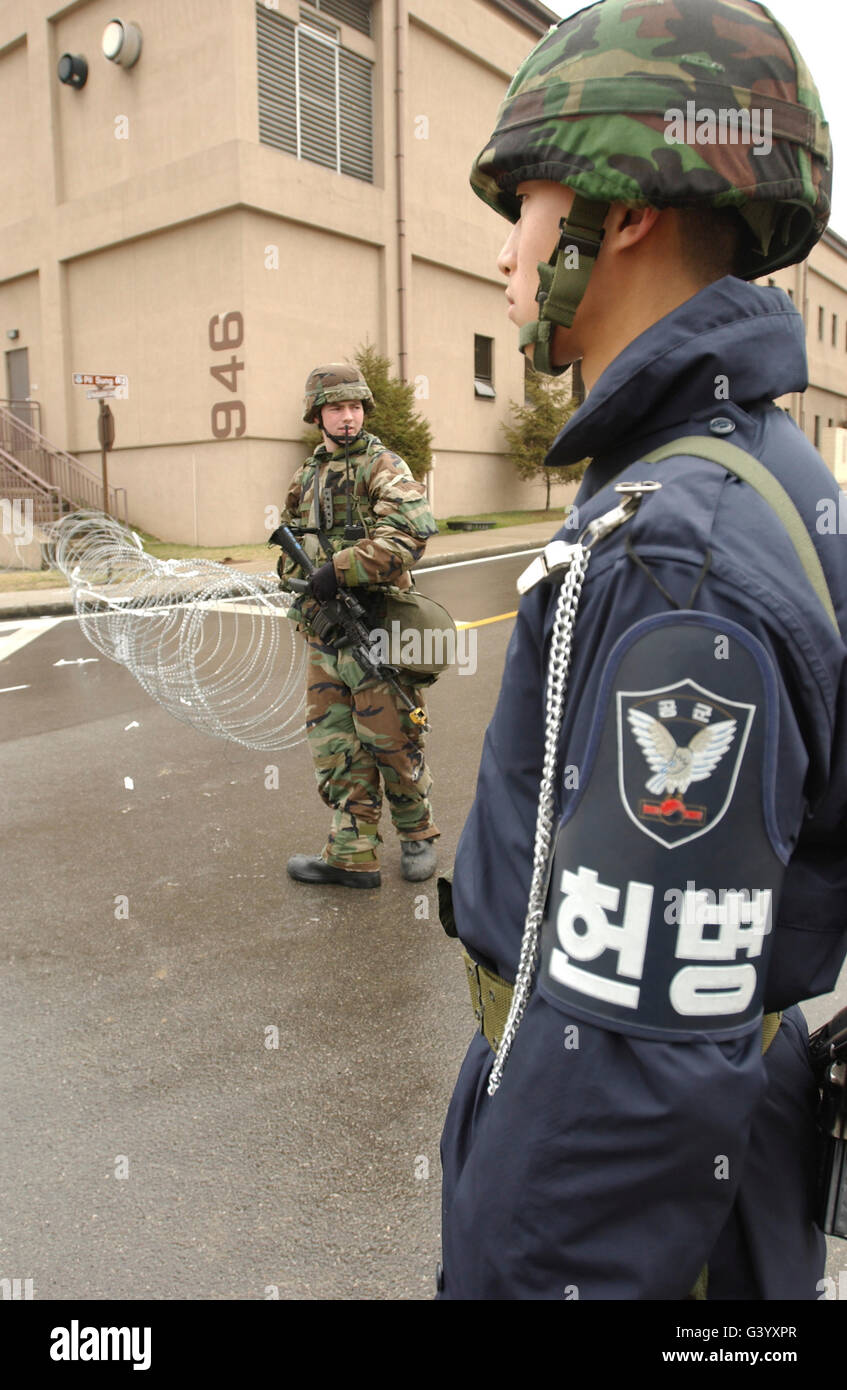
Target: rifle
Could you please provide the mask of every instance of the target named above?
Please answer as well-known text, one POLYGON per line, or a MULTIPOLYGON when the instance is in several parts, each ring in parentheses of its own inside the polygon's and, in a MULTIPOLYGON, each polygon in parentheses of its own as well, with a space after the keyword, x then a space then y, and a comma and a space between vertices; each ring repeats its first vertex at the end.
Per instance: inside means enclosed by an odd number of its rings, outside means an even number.
MULTIPOLYGON (((325 602, 312 598, 319 611, 309 622, 309 626, 318 638, 339 650, 347 649, 365 673, 388 684, 408 711, 410 720, 425 731, 429 730, 424 709, 416 705, 398 680, 398 668, 375 661, 371 655, 370 638, 365 609, 349 590, 339 589, 335 598, 325 602)), ((304 551, 289 527, 280 525, 269 538, 268 544, 279 545, 285 553, 307 576, 305 580, 287 576, 282 583, 296 594, 309 594, 308 579, 317 568, 304 551)))
POLYGON ((826 1234, 847 1238, 847 1007, 811 1036, 809 1042, 810 1059, 822 1094, 817 1119, 818 1131, 818 1162, 817 1223, 826 1234))

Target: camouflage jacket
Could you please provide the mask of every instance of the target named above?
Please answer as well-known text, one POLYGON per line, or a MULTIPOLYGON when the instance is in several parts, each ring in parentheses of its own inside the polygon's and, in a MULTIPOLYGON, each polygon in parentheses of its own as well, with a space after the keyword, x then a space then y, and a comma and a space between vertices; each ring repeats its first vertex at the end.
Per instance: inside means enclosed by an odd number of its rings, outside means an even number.
MULTIPOLYGON (((339 582, 347 587, 385 585, 406 589, 412 586, 408 571, 421 559, 427 539, 438 532, 423 485, 414 479, 406 463, 375 436, 364 432, 350 450, 350 472, 353 485, 353 522, 363 524, 367 537, 352 544, 344 540, 347 492, 343 448, 330 455, 322 444, 297 472, 289 488, 282 517, 283 524, 315 525, 315 483, 319 478, 320 496, 320 524, 333 553, 333 562, 339 582)), ((317 565, 324 563, 326 558, 314 535, 304 537, 304 548, 317 565)), ((292 562, 286 562, 284 573, 294 572, 292 562)))

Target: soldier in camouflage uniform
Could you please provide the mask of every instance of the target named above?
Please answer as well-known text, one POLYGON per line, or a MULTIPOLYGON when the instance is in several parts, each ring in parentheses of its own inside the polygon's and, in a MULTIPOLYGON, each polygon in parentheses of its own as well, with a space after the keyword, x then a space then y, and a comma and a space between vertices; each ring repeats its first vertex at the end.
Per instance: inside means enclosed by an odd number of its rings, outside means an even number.
POLYGON ((580 358, 589 395, 551 447, 549 466, 592 458, 576 500, 576 518, 527 570, 498 703, 484 742, 476 795, 456 856, 451 905, 480 1029, 463 1063, 443 1129, 443 1299, 817 1299, 826 1250, 814 1207, 816 1089, 799 1001, 833 990, 847 947, 847 741, 847 556, 842 538, 817 526, 822 504, 835 515, 839 490, 825 463, 774 400, 807 387, 804 321, 782 290, 744 283, 805 258, 827 225, 831 176, 829 134, 813 82, 789 35, 755 0, 601 0, 556 26, 519 69, 470 179, 477 194, 514 224, 498 261, 522 349, 547 373, 580 358), (562 717, 549 712, 565 689, 562 717))
MULTIPOLYGON (((359 889, 380 886, 378 855, 382 784, 401 843, 401 872, 410 882, 430 878, 436 863, 434 840, 438 835, 430 805, 431 777, 424 759, 424 734, 388 684, 366 677, 352 655, 319 639, 309 628, 318 604, 335 596, 339 586, 351 587, 378 625, 380 596, 389 585, 401 590, 411 588, 410 569, 422 557, 427 539, 438 532, 423 489, 402 459, 363 429, 364 415, 374 407, 371 392, 358 369, 348 364, 332 364, 312 370, 305 385, 304 422, 319 424, 324 441, 296 473, 286 497, 283 522, 310 529, 302 545, 318 568, 311 581, 311 596, 298 601, 293 614, 307 631, 308 652, 306 725, 320 796, 334 812, 328 840, 320 856, 294 855, 287 864, 289 876, 304 883, 336 883, 359 889), (353 521, 358 524, 358 537, 346 536, 348 489, 346 455, 348 455, 353 521)), ((410 683, 408 692, 416 705, 423 707, 422 690, 410 683)), ((280 575, 295 572, 291 560, 280 560, 280 575)))

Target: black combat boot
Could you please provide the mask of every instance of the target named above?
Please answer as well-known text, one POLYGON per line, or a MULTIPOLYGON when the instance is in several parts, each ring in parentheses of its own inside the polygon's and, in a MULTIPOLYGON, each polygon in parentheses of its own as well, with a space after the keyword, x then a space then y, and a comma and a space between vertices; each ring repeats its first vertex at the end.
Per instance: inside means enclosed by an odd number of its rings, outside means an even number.
POLYGON ((287 870, 289 876, 296 881, 313 884, 334 884, 359 889, 373 889, 381 886, 381 875, 379 870, 371 871, 364 870, 356 871, 344 869, 328 863, 321 856, 309 856, 300 854, 288 859, 287 870))

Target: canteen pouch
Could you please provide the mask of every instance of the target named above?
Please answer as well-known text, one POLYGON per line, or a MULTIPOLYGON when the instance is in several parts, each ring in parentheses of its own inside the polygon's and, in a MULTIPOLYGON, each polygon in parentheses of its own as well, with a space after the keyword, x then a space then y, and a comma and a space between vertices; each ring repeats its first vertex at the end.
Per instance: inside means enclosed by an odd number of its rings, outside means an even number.
POLYGON ((382 630, 380 661, 416 676, 434 679, 456 660, 456 629, 452 618, 443 606, 415 590, 388 589, 384 595, 379 625, 382 630))

